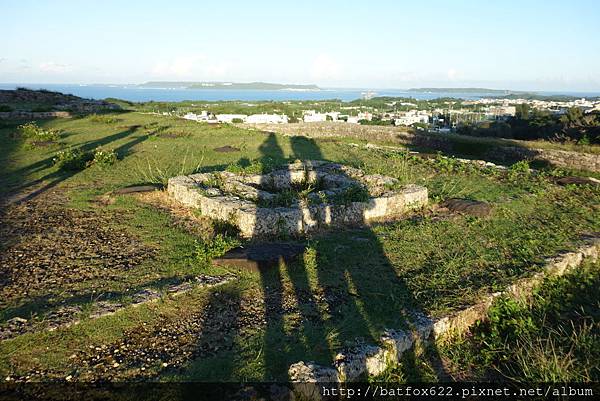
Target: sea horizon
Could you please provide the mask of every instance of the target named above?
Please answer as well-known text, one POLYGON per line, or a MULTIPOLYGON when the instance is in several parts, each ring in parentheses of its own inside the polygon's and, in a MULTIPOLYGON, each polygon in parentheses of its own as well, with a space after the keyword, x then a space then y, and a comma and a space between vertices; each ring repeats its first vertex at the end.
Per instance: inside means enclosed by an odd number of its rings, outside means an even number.
MULTIPOLYGON (((292 89, 212 89, 143 87, 138 84, 84 84, 30 83, 0 83, 0 89, 9 90, 23 87, 36 90, 43 89, 65 93, 85 98, 98 99, 115 98, 128 101, 139 102, 155 101, 160 102, 201 101, 314 101, 333 100, 350 101, 362 98, 365 92, 370 92, 374 96, 385 96, 411 98, 418 100, 429 100, 437 98, 448 97, 473 100, 491 96, 491 92, 482 91, 478 92, 471 91, 465 92, 456 91, 456 89, 472 89, 470 88, 438 88, 452 90, 447 92, 441 91, 425 91, 419 92, 411 91, 412 88, 353 88, 325 87, 317 89, 304 90, 292 89)), ((531 91, 523 90, 483 88, 487 90, 503 90, 549 96, 595 97, 600 96, 600 91, 531 91)))

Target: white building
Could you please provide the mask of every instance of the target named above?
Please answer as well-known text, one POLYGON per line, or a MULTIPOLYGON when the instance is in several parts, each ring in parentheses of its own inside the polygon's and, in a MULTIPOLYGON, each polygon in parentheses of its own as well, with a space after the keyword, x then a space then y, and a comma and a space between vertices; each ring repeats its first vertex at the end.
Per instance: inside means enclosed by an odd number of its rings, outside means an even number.
POLYGON ((516 107, 514 106, 490 106, 485 114, 488 116, 495 117, 514 117, 516 113, 516 107))
POLYGON ((323 113, 318 113, 316 114, 310 114, 304 115, 303 120, 305 122, 322 122, 327 121, 327 115, 323 113))
POLYGON ((327 114, 323 113, 317 113, 316 111, 312 110, 308 110, 304 112, 303 121, 306 122, 323 122, 327 120, 327 114))
POLYGON ((340 112, 329 112, 328 111, 327 116, 330 116, 333 121, 339 121, 340 119, 340 112))
POLYGON ((236 120, 240 120, 243 122, 245 122, 248 116, 244 114, 217 114, 216 117, 218 122, 225 123, 232 123, 234 119, 236 120))
POLYGON ((191 120, 201 122, 215 122, 217 121, 214 115, 205 110, 200 113, 201 114, 197 114, 190 112, 189 112, 182 117, 183 118, 189 120, 191 120))
POLYGON ((364 120, 371 121, 373 116, 372 115, 371 113, 367 112, 359 112, 357 117, 359 121, 360 120, 364 120))
POLYGON ((401 114, 394 120, 394 124, 398 126, 399 125, 409 126, 415 123, 429 123, 429 114, 423 111, 412 110, 401 114))
POLYGON ((286 115, 268 114, 254 114, 247 117, 245 121, 247 123, 263 124, 266 123, 273 123, 277 124, 288 123, 288 118, 286 115))
POLYGON ((198 117, 200 116, 194 113, 190 112, 186 114, 181 118, 188 120, 198 121, 198 117))

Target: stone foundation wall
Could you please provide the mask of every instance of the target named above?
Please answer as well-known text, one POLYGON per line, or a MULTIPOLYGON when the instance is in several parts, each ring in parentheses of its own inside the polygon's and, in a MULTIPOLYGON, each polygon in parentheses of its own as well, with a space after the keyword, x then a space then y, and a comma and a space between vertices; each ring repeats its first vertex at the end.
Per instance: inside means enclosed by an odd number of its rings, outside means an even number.
POLYGON ((10 112, 0 112, 0 119, 35 119, 58 118, 65 118, 72 117, 70 113, 66 111, 60 111, 38 112, 14 111, 10 112))
POLYGON ((277 236, 282 234, 301 235, 316 231, 323 228, 359 225, 373 221, 393 218, 426 205, 428 201, 428 193, 426 188, 415 185, 407 185, 399 189, 387 189, 386 185, 393 178, 376 175, 364 175, 360 170, 332 163, 316 161, 306 161, 268 174, 241 176, 227 172, 197 174, 176 177, 169 179, 167 188, 169 195, 186 206, 199 209, 202 214, 210 218, 229 222, 237 227, 243 237, 277 236), (294 203, 289 207, 261 207, 261 201, 268 201, 276 195, 260 187, 259 183, 263 183, 273 190, 284 189, 304 177, 312 177, 329 183, 329 187, 321 192, 335 195, 337 191, 343 190, 351 185, 364 185, 369 189, 370 199, 341 204, 300 201, 294 203), (337 173, 341 169, 345 174, 337 173), (314 170, 303 170, 309 167, 314 170))
POLYGON ((263 124, 241 124, 242 127, 280 133, 286 135, 300 135, 317 138, 338 137, 348 137, 373 141, 388 141, 436 150, 457 155, 473 156, 487 160, 505 163, 510 163, 521 160, 538 160, 555 166, 596 172, 600 172, 600 154, 594 154, 553 149, 528 148, 525 143, 521 146, 516 146, 523 141, 505 140, 506 145, 498 144, 483 139, 478 142, 478 138, 453 135, 446 136, 438 134, 415 133, 402 127, 382 126, 367 126, 345 123, 327 122, 325 123, 263 124))

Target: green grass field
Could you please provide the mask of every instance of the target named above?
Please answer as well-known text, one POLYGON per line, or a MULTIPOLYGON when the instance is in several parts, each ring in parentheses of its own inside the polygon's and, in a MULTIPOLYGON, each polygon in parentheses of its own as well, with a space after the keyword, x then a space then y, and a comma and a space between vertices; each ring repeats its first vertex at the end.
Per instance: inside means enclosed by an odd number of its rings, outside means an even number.
POLYGON ((506 381, 531 383, 597 382, 600 376, 599 354, 600 346, 600 299, 597 289, 600 282, 600 263, 587 263, 579 269, 565 276, 548 278, 527 298, 500 298, 492 306, 485 321, 477 324, 470 330, 437 347, 430 345, 407 354, 399 366, 374 379, 393 382, 409 382, 420 381, 433 382, 454 380, 475 382, 480 381, 491 382, 506 381))
POLYGON ((0 342, 0 375, 12 377, 98 379, 157 378, 161 380, 286 380, 288 365, 303 359, 329 364, 338 349, 361 341, 374 342, 384 328, 405 328, 408 311, 419 310, 437 316, 476 302, 480 295, 503 288, 517 278, 540 270, 544 258, 578 246, 582 235, 600 232, 600 188, 589 186, 557 186, 551 178, 569 173, 562 170, 545 170, 536 175, 518 167, 506 172, 472 166, 441 158, 426 160, 409 155, 378 152, 347 146, 344 140, 288 137, 224 125, 208 125, 167 117, 130 112, 126 113, 38 122, 42 127, 61 131, 58 141, 35 146, 16 135, 16 124, 5 123, 0 130, 0 196, 21 201, 2 208, 2 275, 0 323, 17 316, 32 319, 66 305, 82 306, 81 323, 69 328, 25 334, 0 342), (109 195, 110 191, 133 184, 165 183, 169 177, 200 171, 222 170, 232 165, 250 165, 254 160, 277 164, 297 159, 319 159, 337 161, 427 187, 432 204, 457 196, 492 203, 491 217, 479 218, 448 213, 433 207, 419 211, 408 219, 375 226, 328 232, 303 239, 309 247, 300 260, 260 274, 213 267, 203 252, 223 229, 166 201, 165 196, 109 195), (197 289, 180 297, 165 296, 160 301, 137 307, 128 307, 114 315, 97 319, 87 318, 90 305, 106 294, 127 304, 133 292, 149 287, 160 289, 174 280, 198 274, 222 275, 232 273, 237 279, 215 289, 197 289), (119 158, 113 165, 93 164, 80 171, 63 171, 52 163, 57 152, 69 148, 83 151, 114 150, 119 158), (238 152, 220 153, 213 149, 228 145, 238 148, 238 152))

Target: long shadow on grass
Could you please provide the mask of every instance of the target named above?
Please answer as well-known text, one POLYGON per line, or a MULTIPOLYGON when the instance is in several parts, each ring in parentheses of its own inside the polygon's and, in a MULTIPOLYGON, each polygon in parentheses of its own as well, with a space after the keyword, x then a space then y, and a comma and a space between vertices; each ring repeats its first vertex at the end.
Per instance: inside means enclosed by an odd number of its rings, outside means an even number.
POLYGON ((10 167, 12 155, 17 151, 20 146, 19 142, 16 138, 15 132, 17 131, 18 123, 16 122, 4 122, 0 120, 0 170, 0 180, 3 179, 2 175, 8 175, 10 172, 10 167))
MULTIPOLYGON (((287 380, 287 368, 294 362, 313 360, 330 366, 337 352, 343 348, 352 347, 356 342, 377 343, 380 335, 385 328, 401 329, 410 327, 411 312, 419 309, 404 281, 397 273, 386 256, 382 244, 373 231, 365 226, 366 221, 357 221, 360 230, 338 229, 312 243, 311 254, 299 262, 261 270, 261 283, 265 301, 266 330, 264 336, 264 380, 287 380)), ((291 137, 293 158, 304 160, 323 160, 323 155, 314 140, 303 137, 291 137)), ((260 149, 264 158, 284 159, 283 151, 277 143, 276 135, 271 134, 260 149)), ((264 187, 269 187, 270 182, 263 182, 264 187)))
MULTIPOLYGON (((299 361, 313 361, 330 367, 337 352, 362 343, 377 344, 384 328, 407 329, 411 327, 412 313, 420 309, 413 296, 386 256, 382 243, 375 233, 361 221, 356 221, 358 227, 332 230, 309 241, 309 250, 297 261, 259 269, 260 288, 263 298, 264 326, 251 326, 251 329, 262 331, 262 344, 253 352, 252 361, 243 359, 249 357, 248 351, 242 352, 242 344, 234 345, 212 360, 197 360, 187 372, 188 377, 198 380, 230 380, 245 369, 239 370, 242 365, 266 381, 288 381, 288 366, 299 361), (237 356, 237 361, 231 362, 232 356, 237 356)), ((260 164, 266 167, 265 174, 271 165, 287 160, 275 134, 270 134, 259 148, 261 153, 260 164)), ((292 158, 307 160, 323 159, 323 155, 313 139, 297 137, 291 139, 292 158)), ((230 324, 231 329, 226 335, 233 335, 245 323, 237 321, 230 324)), ((206 339, 201 335, 198 344, 207 343, 206 339)), ((260 183, 270 189, 272 181, 260 183)), ((209 305, 220 301, 211 297, 209 305)), ((242 165, 245 160, 240 160, 237 165, 242 165)))
MULTIPOLYGON (((44 184, 40 187, 35 189, 19 200, 19 202, 30 200, 55 187, 62 182, 79 173, 81 171, 73 171, 57 170, 38 179, 30 182, 17 188, 17 191, 25 191, 40 184, 44 184)), ((85 142, 74 148, 75 151, 90 152, 98 147, 105 146, 113 142, 124 138, 135 132, 138 127, 137 125, 127 130, 92 141, 85 142)), ((52 158, 48 158, 21 169, 17 170, 12 173, 22 176, 24 181, 28 175, 38 170, 42 170, 52 166, 52 158)), ((148 139, 150 135, 146 134, 135 137, 128 142, 114 149, 117 154, 122 157, 128 155, 134 146, 148 139)))

